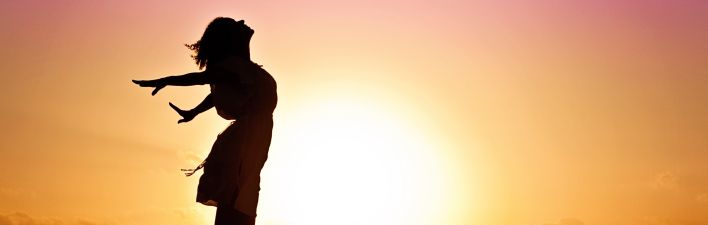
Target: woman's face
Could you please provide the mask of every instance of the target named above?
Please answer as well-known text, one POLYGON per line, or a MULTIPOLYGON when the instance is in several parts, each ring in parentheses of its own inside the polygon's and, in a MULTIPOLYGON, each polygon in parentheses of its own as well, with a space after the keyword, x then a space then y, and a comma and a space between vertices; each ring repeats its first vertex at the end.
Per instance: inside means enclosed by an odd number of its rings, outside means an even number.
POLYGON ((238 29, 240 34, 244 35, 245 38, 246 36, 246 40, 250 40, 250 39, 254 33, 254 32, 255 31, 245 24, 244 20, 241 20, 237 21, 237 29, 238 29))

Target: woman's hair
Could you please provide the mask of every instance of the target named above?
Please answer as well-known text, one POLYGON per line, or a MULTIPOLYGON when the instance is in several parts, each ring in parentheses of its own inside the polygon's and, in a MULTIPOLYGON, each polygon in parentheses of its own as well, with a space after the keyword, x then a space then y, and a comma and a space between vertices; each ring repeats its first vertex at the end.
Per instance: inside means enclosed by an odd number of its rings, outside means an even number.
POLYGON ((184 45, 195 53, 191 56, 199 67, 199 69, 203 69, 210 62, 230 56, 237 56, 250 61, 250 55, 248 45, 253 31, 244 24, 243 20, 237 21, 231 18, 223 17, 218 17, 209 23, 200 40, 193 44, 186 44, 184 45))

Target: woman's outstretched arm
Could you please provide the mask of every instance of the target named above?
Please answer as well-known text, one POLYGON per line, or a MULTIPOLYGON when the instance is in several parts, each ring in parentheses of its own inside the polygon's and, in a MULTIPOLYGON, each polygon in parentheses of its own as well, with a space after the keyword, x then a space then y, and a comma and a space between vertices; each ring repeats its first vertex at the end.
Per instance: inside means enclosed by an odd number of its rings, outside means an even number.
POLYGON ((185 75, 170 76, 158 79, 159 80, 166 85, 177 86, 185 86, 202 85, 211 83, 210 77, 206 71, 201 72, 195 72, 184 74, 185 75))
POLYGON ((208 84, 212 83, 212 76, 209 76, 209 73, 203 72, 194 72, 176 76, 170 76, 162 78, 151 80, 133 80, 134 83, 142 87, 153 87, 155 88, 152 93, 153 96, 161 89, 168 85, 175 86, 184 86, 201 85, 208 84))
POLYGON ((189 122, 199 114, 204 112, 215 106, 213 105, 212 94, 208 94, 202 102, 197 105, 194 109, 186 111, 179 108, 173 104, 169 103, 170 107, 172 107, 179 115, 183 117, 183 118, 178 121, 178 123, 189 122))

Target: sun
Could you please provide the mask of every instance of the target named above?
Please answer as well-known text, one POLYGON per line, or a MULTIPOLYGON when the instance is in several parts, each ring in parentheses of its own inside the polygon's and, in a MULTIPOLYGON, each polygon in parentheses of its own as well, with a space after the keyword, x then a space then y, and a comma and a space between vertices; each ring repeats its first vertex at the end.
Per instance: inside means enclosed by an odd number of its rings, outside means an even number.
POLYGON ((270 156, 262 175, 261 202, 259 206, 259 223, 266 224, 299 225, 356 225, 395 225, 438 224, 448 196, 443 187, 448 185, 444 167, 433 140, 425 135, 424 129, 413 121, 407 120, 404 114, 389 106, 379 103, 373 98, 349 98, 341 97, 317 100, 283 116, 275 130, 270 156))

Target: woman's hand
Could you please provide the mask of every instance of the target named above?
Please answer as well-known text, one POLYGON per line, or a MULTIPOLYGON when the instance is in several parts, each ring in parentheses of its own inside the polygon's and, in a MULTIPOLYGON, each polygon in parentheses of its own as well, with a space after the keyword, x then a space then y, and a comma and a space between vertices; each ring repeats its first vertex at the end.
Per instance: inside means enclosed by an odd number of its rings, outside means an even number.
POLYGON ((142 87, 153 87, 155 88, 151 93, 153 96, 158 93, 158 91, 165 87, 166 85, 158 79, 154 80, 132 80, 133 83, 137 84, 142 87))
POLYGON ((195 118, 197 114, 192 112, 193 111, 186 111, 179 108, 170 102, 169 105, 172 109, 174 109, 179 115, 183 117, 182 119, 178 120, 178 123, 188 122, 195 118))

